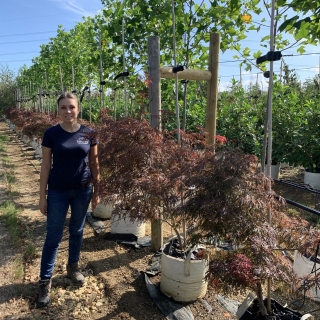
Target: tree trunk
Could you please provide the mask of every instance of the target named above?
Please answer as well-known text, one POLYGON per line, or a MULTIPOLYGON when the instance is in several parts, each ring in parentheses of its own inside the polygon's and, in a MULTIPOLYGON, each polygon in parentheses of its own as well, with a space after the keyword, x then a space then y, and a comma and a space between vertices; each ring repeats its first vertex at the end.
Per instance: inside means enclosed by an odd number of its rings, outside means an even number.
POLYGON ((264 304, 262 290, 262 286, 260 282, 258 283, 257 284, 257 288, 256 292, 259 303, 259 309, 260 315, 264 317, 268 315, 267 309, 266 308, 264 304))

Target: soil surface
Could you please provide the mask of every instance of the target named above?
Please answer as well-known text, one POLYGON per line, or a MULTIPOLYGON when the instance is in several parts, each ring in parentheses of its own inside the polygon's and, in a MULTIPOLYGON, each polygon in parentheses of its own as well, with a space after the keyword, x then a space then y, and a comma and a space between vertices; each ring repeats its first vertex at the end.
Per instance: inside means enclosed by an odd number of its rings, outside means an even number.
MULTIPOLYGON (((38 209, 38 198, 40 161, 34 157, 34 151, 24 145, 15 133, 10 130, 4 121, 0 121, 0 135, 9 137, 5 152, 0 152, 1 157, 7 156, 13 164, 16 177, 15 190, 10 196, 20 210, 19 217, 22 225, 27 234, 26 239, 21 239, 21 246, 15 246, 11 243, 10 236, 4 223, 0 221, 0 319, 40 319, 53 319, 57 320, 74 319, 152 320, 175 319, 167 314, 163 314, 150 296, 146 285, 144 272, 149 265, 154 254, 148 247, 138 249, 119 244, 111 240, 107 240, 105 236, 110 230, 110 220, 104 220, 105 231, 97 234, 89 223, 85 225, 83 246, 79 265, 86 278, 86 284, 82 287, 75 287, 66 276, 66 265, 68 249, 68 228, 69 214, 66 221, 65 232, 59 250, 53 277, 53 286, 50 306, 42 309, 36 309, 39 274, 40 257, 45 235, 45 218, 38 209), (18 262, 23 260, 23 256, 28 242, 33 244, 37 254, 27 261, 24 258, 23 271, 18 268, 18 262)), ((235 315, 218 301, 217 293, 209 286, 205 297, 191 303, 181 303, 181 307, 189 308, 192 312, 194 319, 200 320, 209 319, 236 319, 235 315)), ((8 198, 7 187, 4 181, 4 168, 0 159, 0 196, 1 202, 8 198)), ((318 304, 312 302, 307 299, 302 309, 303 313, 320 308, 318 304)), ((235 306, 242 302, 246 295, 235 295, 228 297, 234 301, 230 306, 235 306)), ((161 274, 149 278, 158 291, 161 274)), ((289 302, 275 292, 274 294, 282 303, 289 302)), ((315 319, 320 319, 320 311, 314 311, 315 319)), ((166 229, 165 235, 169 238, 172 234, 170 229, 166 229)), ((150 226, 147 225, 146 235, 150 234, 150 226)))

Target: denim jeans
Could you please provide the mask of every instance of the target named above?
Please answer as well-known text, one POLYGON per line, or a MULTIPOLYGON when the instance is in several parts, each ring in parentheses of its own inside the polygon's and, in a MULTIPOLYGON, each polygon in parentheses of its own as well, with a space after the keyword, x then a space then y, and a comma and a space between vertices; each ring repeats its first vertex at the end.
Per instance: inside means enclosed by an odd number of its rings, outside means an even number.
POLYGON ((41 262, 40 277, 42 280, 51 278, 53 271, 56 259, 58 248, 62 239, 64 226, 68 209, 70 204, 71 210, 71 215, 69 223, 69 249, 68 264, 78 262, 80 256, 80 252, 82 244, 84 223, 85 224, 87 210, 92 196, 92 184, 83 188, 72 190, 55 190, 49 189, 47 197, 47 232, 42 254, 41 262))

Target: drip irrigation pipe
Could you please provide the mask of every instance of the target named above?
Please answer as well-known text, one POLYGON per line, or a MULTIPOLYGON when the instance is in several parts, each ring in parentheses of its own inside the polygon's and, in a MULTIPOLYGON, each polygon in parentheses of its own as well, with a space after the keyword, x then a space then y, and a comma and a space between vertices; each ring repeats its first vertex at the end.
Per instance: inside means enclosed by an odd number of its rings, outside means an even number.
POLYGON ((307 184, 300 184, 293 181, 280 179, 275 179, 273 180, 277 183, 280 183, 287 184, 293 187, 301 189, 312 193, 319 194, 320 194, 320 190, 313 188, 311 185, 307 184))
MULTIPOLYGON (((312 213, 316 215, 320 216, 320 211, 311 208, 303 205, 294 201, 284 198, 285 201, 289 204, 295 206, 304 210, 312 213)), ((281 197, 277 196, 275 197, 278 199, 281 197)))

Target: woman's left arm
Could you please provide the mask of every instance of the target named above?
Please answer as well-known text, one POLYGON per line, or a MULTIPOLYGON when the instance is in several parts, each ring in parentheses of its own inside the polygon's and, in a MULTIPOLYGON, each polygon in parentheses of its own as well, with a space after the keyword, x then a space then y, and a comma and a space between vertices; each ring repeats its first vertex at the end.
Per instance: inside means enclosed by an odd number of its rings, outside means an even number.
POLYGON ((99 202, 98 187, 100 178, 100 174, 98 156, 98 145, 96 144, 90 148, 89 157, 89 164, 92 177, 93 181, 93 186, 92 205, 92 209, 96 209, 95 208, 99 202))

